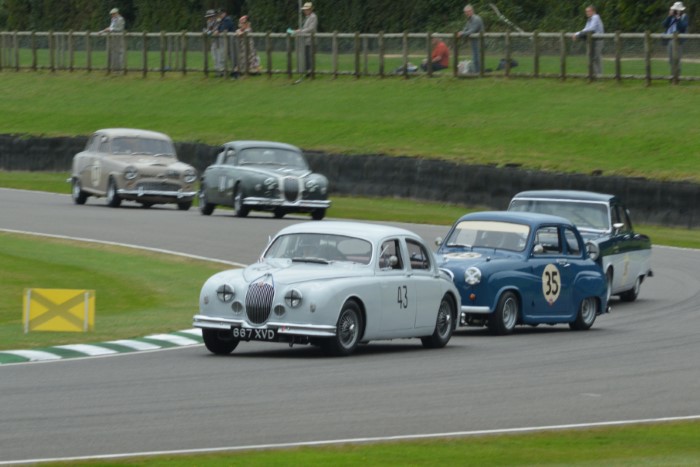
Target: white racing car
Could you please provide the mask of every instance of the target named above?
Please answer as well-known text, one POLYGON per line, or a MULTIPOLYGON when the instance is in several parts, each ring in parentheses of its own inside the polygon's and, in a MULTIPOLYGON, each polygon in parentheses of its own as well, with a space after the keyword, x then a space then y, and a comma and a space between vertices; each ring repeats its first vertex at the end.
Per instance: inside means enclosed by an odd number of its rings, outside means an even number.
POLYGON ((455 328, 460 302, 459 294, 449 276, 438 268, 434 256, 419 236, 404 229, 380 225, 349 222, 298 223, 281 230, 265 249, 259 262, 242 269, 228 270, 212 276, 203 286, 199 301, 200 313, 194 316, 194 326, 202 329, 204 342, 208 350, 216 354, 229 354, 243 341, 254 340, 316 345, 329 355, 350 355, 358 344, 381 339, 420 338, 424 347, 437 348, 447 345, 455 328))

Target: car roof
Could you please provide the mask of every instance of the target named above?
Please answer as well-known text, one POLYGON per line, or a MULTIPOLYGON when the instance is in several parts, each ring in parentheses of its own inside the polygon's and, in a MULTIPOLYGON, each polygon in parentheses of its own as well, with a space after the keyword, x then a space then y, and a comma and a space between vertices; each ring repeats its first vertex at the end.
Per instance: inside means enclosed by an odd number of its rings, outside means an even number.
POLYGON ((361 222, 337 221, 324 221, 322 222, 303 222, 289 226, 279 231, 276 236, 287 234, 305 233, 342 235, 347 236, 361 238, 372 242, 379 241, 389 236, 408 236, 417 239, 421 239, 418 235, 408 230, 402 228, 380 224, 365 223, 361 222))
POLYGON ((573 226, 572 222, 565 218, 553 215, 529 212, 511 211, 485 211, 466 214, 459 219, 458 222, 467 220, 478 221, 485 221, 508 222, 524 224, 532 226, 543 224, 560 224, 573 226))
POLYGON ((136 129, 128 128, 108 128, 97 130, 95 133, 103 134, 111 138, 119 136, 138 137, 146 137, 156 139, 163 139, 171 141, 171 138, 167 135, 163 133, 149 130, 136 129))
POLYGON ((285 143, 269 141, 247 140, 241 140, 237 141, 231 141, 226 143, 222 146, 233 147, 236 151, 240 150, 252 148, 261 148, 280 149, 284 149, 296 151, 301 151, 299 148, 293 145, 285 143))
POLYGON ((533 199, 558 199, 571 200, 588 201, 609 202, 616 198, 614 195, 587 191, 567 190, 533 190, 531 191, 524 191, 515 195, 513 199, 520 199, 524 198, 533 199))

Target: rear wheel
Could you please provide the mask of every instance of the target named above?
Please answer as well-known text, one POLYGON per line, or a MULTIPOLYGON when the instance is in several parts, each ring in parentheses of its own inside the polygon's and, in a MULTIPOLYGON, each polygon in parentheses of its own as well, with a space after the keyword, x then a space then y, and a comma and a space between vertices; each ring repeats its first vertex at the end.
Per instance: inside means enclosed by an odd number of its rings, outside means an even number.
POLYGON ((72 194, 72 198, 75 204, 81 205, 85 204, 88 197, 87 193, 82 190, 81 184, 79 180, 74 178, 72 181, 72 188, 71 192, 72 194))
POLYGON ((240 186, 241 185, 236 185, 234 193, 234 210, 237 217, 246 217, 250 211, 249 207, 245 206, 243 203, 244 195, 240 186))
POLYGON ((121 198, 117 192, 117 188, 116 184, 112 178, 110 178, 106 195, 107 204, 111 207, 119 207, 121 204, 121 198))
POLYGON ((317 209, 313 211, 312 210, 311 216, 313 220, 317 220, 318 221, 322 220, 325 216, 326 212, 325 208, 321 209, 317 209))
POLYGON ((189 210, 191 208, 192 204, 192 200, 189 201, 177 203, 178 210, 185 211, 189 210))
POLYGON ((275 219, 280 219, 284 217, 286 213, 284 209, 280 208, 278 208, 274 210, 273 214, 275 219))
POLYGON ((633 288, 628 290, 624 292, 619 295, 621 300, 625 302, 632 302, 636 300, 638 296, 641 286, 641 277, 637 277, 634 284, 633 288))
POLYGON ((574 330, 588 330, 593 324, 596 318, 598 311, 598 303, 594 296, 582 299, 576 319, 574 322, 569 323, 570 328, 574 330))
POLYGON ((336 356, 348 356, 354 352, 359 342, 362 328, 362 321, 360 308, 356 302, 350 300, 344 304, 337 322, 336 331, 336 336, 326 339, 322 343, 322 349, 326 354, 336 356))
POLYGON ((200 190, 199 195, 199 208, 202 215, 207 215, 207 216, 212 214, 216 206, 215 204, 209 203, 208 199, 206 195, 206 186, 203 185, 200 190))
POLYGON ((438 310, 435 329, 431 336, 421 338, 422 345, 427 348, 442 348, 448 343, 452 335, 456 325, 456 319, 455 321, 456 311, 453 300, 449 296, 445 295, 442 299, 438 310))
POLYGON ((519 312, 519 302, 517 297, 514 292, 507 291, 500 297, 495 311, 489 319, 488 326, 492 333, 498 335, 505 335, 511 333, 514 329, 517 323, 519 312))
POLYGON ((239 339, 234 338, 231 330, 202 329, 202 334, 204 343, 207 349, 211 352, 218 355, 228 355, 236 348, 239 342, 239 339))

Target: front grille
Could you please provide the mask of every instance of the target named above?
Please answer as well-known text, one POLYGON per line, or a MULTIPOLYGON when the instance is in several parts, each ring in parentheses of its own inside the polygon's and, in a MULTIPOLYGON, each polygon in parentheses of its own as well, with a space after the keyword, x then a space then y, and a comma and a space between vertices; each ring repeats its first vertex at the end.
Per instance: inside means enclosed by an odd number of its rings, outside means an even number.
POLYGON ((287 201, 296 201, 298 197, 299 193, 299 180, 295 178, 288 177, 283 180, 283 188, 284 196, 287 201))
POLYGON ((260 324, 266 322, 270 314, 274 295, 274 287, 269 283, 263 281, 259 281, 250 284, 246 296, 245 304, 247 317, 251 323, 260 324))
POLYGON ((138 184, 138 188, 142 189, 146 191, 177 191, 181 189, 180 185, 171 183, 163 182, 143 182, 138 184))

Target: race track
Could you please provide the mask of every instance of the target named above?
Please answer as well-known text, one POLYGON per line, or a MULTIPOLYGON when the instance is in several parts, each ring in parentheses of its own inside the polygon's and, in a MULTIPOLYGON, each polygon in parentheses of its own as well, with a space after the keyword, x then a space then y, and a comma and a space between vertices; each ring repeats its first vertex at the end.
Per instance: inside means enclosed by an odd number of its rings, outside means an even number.
MULTIPOLYGON (((0 462, 49 458, 243 446, 560 425, 700 415, 700 251, 654 247, 653 266, 655 276, 644 283, 638 301, 630 304, 613 301, 611 314, 600 317, 589 332, 571 332, 567 326, 518 329, 513 336, 495 337, 480 329, 460 330, 444 350, 424 350, 418 340, 361 345, 356 355, 348 358, 326 358, 315 348, 262 343, 242 343, 230 357, 213 357, 201 346, 165 351, 0 367, 0 462)), ((227 210, 205 218, 195 209, 183 213, 171 208, 106 208, 102 200, 90 199, 85 207, 72 204, 70 196, 0 189, 0 228, 134 244, 244 263, 254 262, 270 235, 292 222, 307 221, 307 216, 276 220, 266 214, 238 220, 227 210)), ((446 227, 408 225, 427 240, 446 233, 446 227)), ((192 313, 196 311, 197 297, 192 298, 192 313)))

